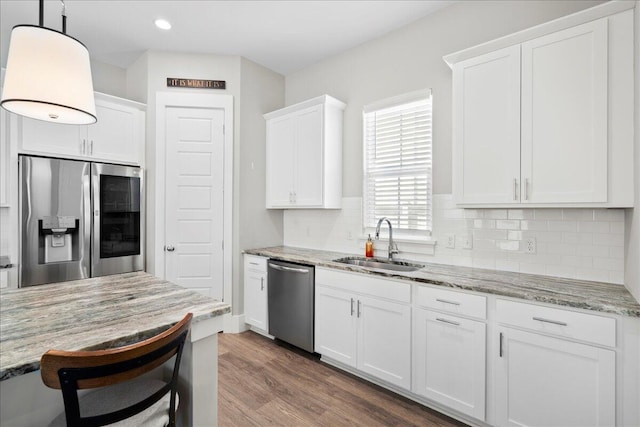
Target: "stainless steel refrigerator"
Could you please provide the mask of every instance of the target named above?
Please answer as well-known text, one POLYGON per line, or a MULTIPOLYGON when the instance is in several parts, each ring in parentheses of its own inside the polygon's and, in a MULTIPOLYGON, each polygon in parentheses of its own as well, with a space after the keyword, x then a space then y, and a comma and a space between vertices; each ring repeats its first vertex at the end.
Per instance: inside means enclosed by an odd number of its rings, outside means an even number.
POLYGON ((144 270, 144 209, 143 174, 141 168, 128 166, 20 155, 19 160, 20 188, 20 216, 21 254, 19 274, 19 286, 23 287, 135 271, 144 270))

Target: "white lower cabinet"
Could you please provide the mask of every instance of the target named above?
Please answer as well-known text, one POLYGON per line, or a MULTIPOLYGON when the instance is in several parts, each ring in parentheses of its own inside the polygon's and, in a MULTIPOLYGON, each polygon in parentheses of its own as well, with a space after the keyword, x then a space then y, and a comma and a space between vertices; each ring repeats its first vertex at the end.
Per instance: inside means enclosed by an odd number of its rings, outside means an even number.
POLYGON ((315 334, 315 351, 329 358, 397 386, 409 390, 411 386, 411 308, 409 304, 410 294, 410 285, 356 274, 340 272, 316 268, 315 334))
POLYGON ((244 300, 245 322, 265 332, 268 332, 268 307, 267 258, 249 255, 244 255, 244 300))
MULTIPOLYGON (((495 364, 496 416, 496 425, 504 426, 616 426, 616 354, 614 350, 572 341, 566 337, 581 329, 587 330, 587 322, 601 321, 603 327, 589 326, 595 330, 608 328, 613 319, 540 306, 498 300, 497 315, 499 322, 521 327, 524 323, 522 313, 532 309, 536 311, 530 317, 538 329, 552 336, 543 335, 537 331, 526 331, 507 326, 497 326, 499 345, 495 364), (561 318, 565 312, 572 321, 561 318)), ((611 332, 615 341, 615 322, 611 332)))
POLYGON ((486 360, 486 326, 484 322, 472 320, 424 309, 416 309, 414 313, 413 374, 413 392, 422 396, 480 420, 485 420, 486 360))

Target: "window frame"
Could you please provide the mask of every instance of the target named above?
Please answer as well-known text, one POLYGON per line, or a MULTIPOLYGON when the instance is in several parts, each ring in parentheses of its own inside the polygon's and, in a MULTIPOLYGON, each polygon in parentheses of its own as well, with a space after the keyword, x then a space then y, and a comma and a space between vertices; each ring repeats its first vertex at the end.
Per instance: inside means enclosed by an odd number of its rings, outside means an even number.
POLYGON ((362 111, 362 152, 363 156, 362 185, 362 228, 364 236, 375 233, 375 225, 368 224, 368 213, 367 208, 369 199, 368 184, 368 175, 369 165, 367 151, 368 146, 367 142, 367 124, 366 115, 374 112, 428 99, 429 105, 429 111, 431 124, 429 141, 431 156, 430 166, 428 166, 426 183, 427 189, 427 211, 426 215, 427 229, 423 230, 412 229, 412 230, 394 228, 394 237, 413 241, 432 241, 431 237, 433 232, 433 198, 432 194, 433 174, 433 96, 432 89, 420 90, 384 99, 365 105, 362 111))

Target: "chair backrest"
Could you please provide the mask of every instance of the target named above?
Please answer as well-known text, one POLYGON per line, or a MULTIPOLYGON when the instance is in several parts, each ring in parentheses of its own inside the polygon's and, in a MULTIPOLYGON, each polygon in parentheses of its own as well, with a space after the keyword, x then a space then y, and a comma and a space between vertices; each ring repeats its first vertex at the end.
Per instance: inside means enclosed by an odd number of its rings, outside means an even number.
POLYGON ((67 425, 98 426, 113 423, 130 417, 145 410, 159 400, 170 391, 170 426, 175 425, 175 403, 179 366, 184 344, 191 325, 192 314, 188 313, 182 320, 169 329, 146 340, 130 345, 107 350, 89 351, 71 351, 49 350, 41 358, 41 374, 44 384, 51 388, 62 389, 67 425), (77 390, 88 389, 112 385, 133 379, 158 367, 175 355, 172 379, 164 387, 145 399, 126 408, 97 416, 81 418, 77 390))

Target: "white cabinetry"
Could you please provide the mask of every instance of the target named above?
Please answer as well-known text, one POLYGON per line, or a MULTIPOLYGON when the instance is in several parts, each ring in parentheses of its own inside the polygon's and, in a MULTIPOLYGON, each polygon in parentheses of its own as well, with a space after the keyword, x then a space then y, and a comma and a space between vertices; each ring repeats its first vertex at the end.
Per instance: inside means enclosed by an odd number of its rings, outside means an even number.
POLYGON ((411 367, 410 360, 411 338, 410 333, 411 327, 410 286, 409 284, 326 269, 316 268, 315 351, 326 357, 397 386, 409 390, 411 385, 411 367))
POLYGON ((18 117, 19 152, 29 154, 39 154, 60 157, 86 159, 139 165, 144 163, 144 138, 145 118, 144 105, 131 101, 125 100, 96 92, 95 97, 98 122, 91 125, 64 125, 31 119, 24 117, 18 117))
POLYGON ((615 319, 498 299, 496 307, 497 320, 500 324, 496 329, 499 341, 499 350, 495 360, 496 424, 500 426, 536 426, 551 425, 574 426, 616 426, 616 382, 615 351, 599 347, 603 345, 615 345, 615 319), (592 342, 598 346, 573 341, 573 339, 592 342))
MULTIPOLYGON (((633 205, 633 164, 630 159, 633 151, 632 116, 626 110, 633 111, 633 102, 628 93, 633 86, 633 12, 629 11, 527 40, 521 43, 453 63, 453 96, 454 194, 457 204, 465 206, 524 205, 533 206, 589 206, 628 207, 633 205)), ((463 54, 452 54, 457 58, 446 60, 455 62, 463 54)))
POLYGON ((326 95, 265 114, 267 131, 266 154, 266 208, 341 208, 342 174, 342 132, 343 110, 346 104, 326 95))
POLYGON ((258 256, 248 255, 244 255, 244 300, 245 322, 264 332, 268 332, 268 307, 267 258, 258 256))
POLYGON ((9 113, 1 107, 0 110, 0 208, 9 206, 9 188, 10 177, 9 173, 10 169, 10 152, 9 129, 9 113))
POLYGON ((412 389, 415 393, 475 418, 484 421, 485 417, 486 363, 486 326, 484 321, 470 319, 460 316, 474 316, 484 319, 486 315, 486 297, 418 286, 415 295, 416 301, 413 318, 414 331, 413 350, 413 373, 412 389))

